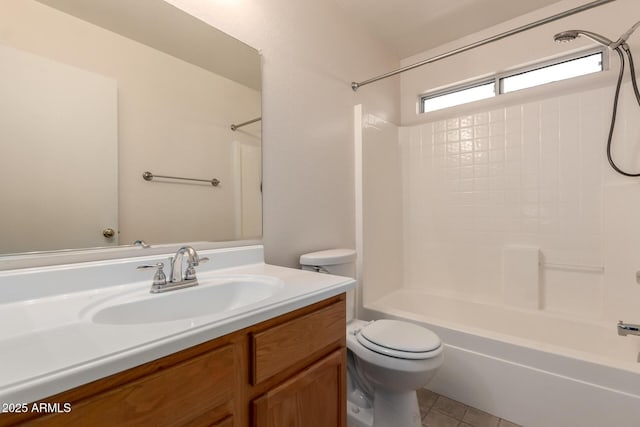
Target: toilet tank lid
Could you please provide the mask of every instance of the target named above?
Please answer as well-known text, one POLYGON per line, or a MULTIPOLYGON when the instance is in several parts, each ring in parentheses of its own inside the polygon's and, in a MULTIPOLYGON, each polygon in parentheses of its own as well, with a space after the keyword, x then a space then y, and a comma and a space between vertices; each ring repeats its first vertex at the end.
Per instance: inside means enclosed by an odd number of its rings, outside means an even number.
POLYGON ((331 249, 304 254, 300 256, 300 264, 308 266, 321 266, 345 264, 352 262, 356 259, 356 251, 352 249, 331 249))

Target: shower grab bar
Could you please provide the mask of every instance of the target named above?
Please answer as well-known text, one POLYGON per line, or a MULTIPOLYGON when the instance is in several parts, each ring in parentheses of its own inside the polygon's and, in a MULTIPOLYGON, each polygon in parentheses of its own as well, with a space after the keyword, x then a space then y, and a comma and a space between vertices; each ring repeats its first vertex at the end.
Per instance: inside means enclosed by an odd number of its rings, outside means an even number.
POLYGON ((259 117, 239 124, 231 124, 230 128, 231 128, 232 131, 236 131, 238 128, 254 123, 261 120, 263 118, 259 117))
POLYGON ((351 82, 351 89, 356 92, 359 87, 423 66, 455 55, 505 38, 569 16, 615 1, 616 0, 597 0, 548 17, 484 39, 427 59, 395 70, 361 82, 351 82))
POLYGON ((579 271, 595 273, 604 273, 604 266, 597 266, 577 264, 550 263, 545 262, 540 262, 539 264, 541 268, 549 269, 566 270, 579 271))
POLYGON ((155 175, 148 171, 147 171, 142 174, 143 179, 147 181, 151 181, 155 178, 162 178, 169 179, 184 180, 191 181, 206 182, 211 184, 212 186, 217 187, 221 181, 215 178, 211 179, 199 179, 195 178, 177 177, 173 176, 155 175))

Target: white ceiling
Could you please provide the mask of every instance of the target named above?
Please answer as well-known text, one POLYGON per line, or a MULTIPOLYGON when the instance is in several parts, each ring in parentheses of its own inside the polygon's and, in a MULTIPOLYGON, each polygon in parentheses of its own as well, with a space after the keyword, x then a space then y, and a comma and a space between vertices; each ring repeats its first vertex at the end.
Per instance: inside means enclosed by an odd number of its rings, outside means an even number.
POLYGON ((384 44, 401 59, 457 39, 556 2, 560 0, 392 0, 336 0, 353 18, 359 20, 384 44))

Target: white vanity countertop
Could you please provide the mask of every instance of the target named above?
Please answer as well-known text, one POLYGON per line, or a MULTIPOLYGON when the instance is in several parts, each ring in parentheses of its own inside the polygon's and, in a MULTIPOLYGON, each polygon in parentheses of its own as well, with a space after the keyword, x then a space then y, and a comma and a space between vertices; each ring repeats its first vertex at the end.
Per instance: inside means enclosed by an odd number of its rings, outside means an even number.
MULTIPOLYGON (((201 256, 211 258, 212 262, 199 266, 197 275, 201 286, 220 277, 265 277, 280 284, 277 293, 259 301, 223 312, 151 323, 107 324, 94 322, 93 316, 99 308, 130 294, 144 295, 151 284, 152 270, 135 271, 136 265, 166 261, 164 257, 150 257, 1 272, 0 277, 0 361, 0 403, 29 403, 179 351, 342 293, 356 286, 353 279, 270 265, 262 263, 262 246, 199 251, 201 256)), ((169 298, 171 293, 186 292, 197 287, 151 295, 169 298)))

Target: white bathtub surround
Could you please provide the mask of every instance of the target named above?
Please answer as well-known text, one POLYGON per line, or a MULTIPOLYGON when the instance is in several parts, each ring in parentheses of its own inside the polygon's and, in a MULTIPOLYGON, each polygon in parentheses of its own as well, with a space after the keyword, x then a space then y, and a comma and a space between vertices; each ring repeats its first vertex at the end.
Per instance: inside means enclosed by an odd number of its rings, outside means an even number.
MULTIPOLYGON (((633 214, 638 209, 637 182, 628 182, 607 171, 604 152, 610 88, 602 88, 524 103, 504 106, 490 111, 456 115, 430 123, 400 128, 398 176, 402 176, 403 204, 403 281, 385 288, 376 285, 372 293, 364 280, 364 304, 367 318, 387 317, 416 320, 438 334, 446 345, 445 362, 430 388, 451 398, 526 426, 636 426, 640 415, 640 365, 636 364, 640 338, 616 336, 617 318, 636 320, 640 288, 635 282, 637 243, 633 214)), ((368 242, 376 242, 376 229, 369 229, 368 242)), ((376 189, 364 179, 365 196, 376 189)), ((366 252, 364 278, 367 274, 366 252)), ((629 138, 636 134, 632 127, 629 138)))
POLYGON ((211 258, 210 262, 197 267, 199 286, 160 294, 149 294, 153 273, 149 270, 136 270, 137 265, 164 262, 173 254, 17 270, 0 272, 0 324, 11 325, 0 332, 0 351, 3 367, 0 371, 0 402, 31 402, 170 354, 341 293, 355 286, 352 279, 269 265, 264 263, 262 246, 242 247, 199 251, 200 256, 211 258), (208 312, 204 304, 194 304, 201 312, 191 314, 181 306, 176 318, 161 318, 146 322, 143 316, 153 311, 129 313, 137 315, 126 319, 115 319, 111 310, 121 304, 163 299, 169 306, 174 298, 178 305, 190 294, 223 285, 226 281, 233 288, 240 288, 250 282, 269 291, 259 297, 252 290, 248 304, 240 306, 234 302, 220 311, 208 312))
POLYGON ((511 306, 535 309, 540 308, 539 251, 537 246, 508 245, 503 248, 503 270, 502 281, 503 287, 504 303, 511 306))
POLYGON ((605 169, 604 148, 607 120, 604 105, 610 98, 609 87, 537 101, 507 105, 490 111, 456 115, 449 118, 411 127, 400 133, 405 217, 404 228, 405 285, 477 301, 508 304, 568 314, 595 320, 619 315, 612 301, 603 300, 604 284, 603 279, 605 226, 604 220, 605 169), (588 270, 547 268, 546 264, 595 267, 588 270), (525 256, 525 248, 531 248, 529 261, 515 261, 516 253, 525 256), (545 263, 538 270, 534 248, 538 248, 545 263))
MULTIPOLYGON (((627 180, 608 170, 604 148, 612 89, 599 87, 587 90, 544 98, 492 107, 490 111, 452 113, 450 117, 399 129, 399 145, 391 139, 384 150, 399 149, 401 156, 399 163, 387 165, 392 177, 394 166, 402 181, 403 282, 368 288, 366 250, 363 282, 365 318, 387 317, 416 320, 438 334, 446 344, 445 362, 430 388, 451 398, 526 426, 636 426, 640 415, 640 367, 636 360, 640 347, 638 337, 619 337, 615 329, 618 318, 634 323, 639 317, 640 288, 635 281, 635 271, 639 269, 637 232, 633 215, 640 206, 637 180, 627 180)), ((637 108, 625 98, 619 133, 621 159, 635 158, 623 142, 638 138, 627 114, 637 108)), ((364 173, 364 219, 368 218, 366 194, 375 194, 364 173)), ((379 234, 365 223, 365 240, 374 245, 379 234)))
POLYGON ((358 228, 361 232, 361 238, 357 239, 358 261, 366 266, 359 271, 359 278, 366 286, 364 298, 374 300, 393 290, 401 288, 403 283, 403 217, 403 184, 402 177, 398 170, 401 160, 398 139, 399 126, 373 114, 364 105, 355 107, 355 126, 362 130, 356 134, 355 151, 356 160, 361 162, 361 185, 356 187, 356 197, 359 203, 356 207, 358 228))

